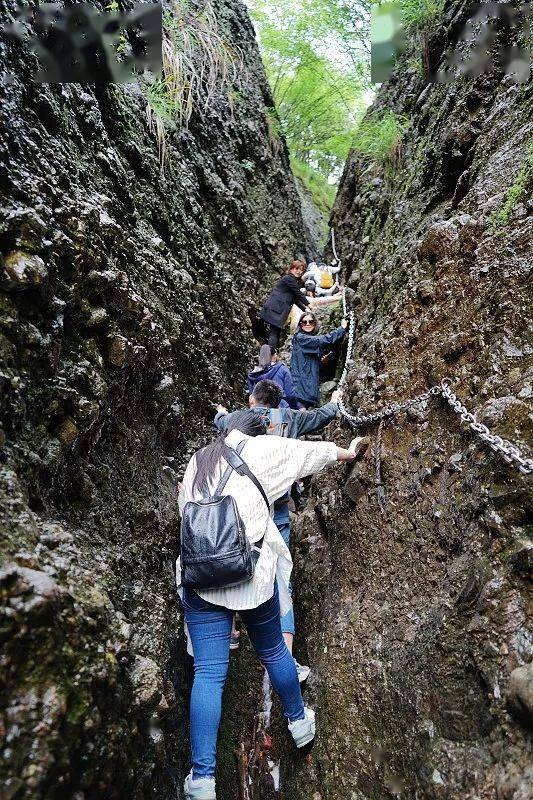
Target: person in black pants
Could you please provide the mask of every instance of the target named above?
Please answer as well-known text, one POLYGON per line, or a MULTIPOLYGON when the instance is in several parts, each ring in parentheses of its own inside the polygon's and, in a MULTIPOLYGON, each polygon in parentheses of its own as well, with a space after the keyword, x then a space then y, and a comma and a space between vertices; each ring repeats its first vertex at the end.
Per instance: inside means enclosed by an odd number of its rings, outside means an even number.
POLYGON ((293 303, 305 311, 309 305, 309 301, 301 291, 301 278, 305 271, 305 264, 300 261, 294 260, 285 275, 279 279, 265 302, 260 314, 261 319, 270 326, 268 338, 268 344, 277 349, 282 329, 288 319, 293 303))

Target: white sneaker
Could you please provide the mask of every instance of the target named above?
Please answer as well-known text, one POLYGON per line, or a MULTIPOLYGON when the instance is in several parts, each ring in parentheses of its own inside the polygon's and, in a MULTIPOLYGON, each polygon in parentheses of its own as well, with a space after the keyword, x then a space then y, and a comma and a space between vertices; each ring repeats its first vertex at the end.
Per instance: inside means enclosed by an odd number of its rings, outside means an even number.
POLYGON ((185 800, 216 800, 215 782, 215 778, 201 778, 193 780, 191 772, 186 778, 184 784, 185 800))
POLYGON ((295 658, 294 660, 297 671, 298 677, 299 682, 301 683, 305 682, 308 678, 310 674, 311 670, 309 666, 299 664, 295 658))
POLYGON ((304 746, 313 740, 315 736, 316 725, 315 724, 315 713, 313 709, 304 706, 305 717, 293 722, 289 722, 288 727, 297 747, 300 748, 304 746))

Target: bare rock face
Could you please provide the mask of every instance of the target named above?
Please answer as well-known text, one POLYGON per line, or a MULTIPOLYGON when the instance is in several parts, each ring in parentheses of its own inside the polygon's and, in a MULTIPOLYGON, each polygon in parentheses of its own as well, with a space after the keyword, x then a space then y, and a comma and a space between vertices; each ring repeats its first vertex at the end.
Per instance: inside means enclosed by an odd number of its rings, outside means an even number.
MULTIPOLYGON (((301 653, 314 670, 307 696, 317 709, 317 741, 308 759, 290 759, 282 783, 290 800, 384 800, 394 795, 409 800, 527 799, 533 788, 530 718, 530 666, 533 650, 531 576, 528 479, 486 447, 441 400, 433 400, 384 425, 379 453, 375 425, 358 430, 373 436, 373 444, 360 467, 316 479, 311 507, 298 521, 295 576, 301 653)), ((450 375, 457 395, 497 434, 514 441, 526 455, 531 438, 531 341, 528 330, 532 301, 526 285, 533 261, 531 186, 516 201, 505 222, 497 218, 524 163, 533 130, 532 83, 516 84, 496 72, 465 82, 426 86, 406 63, 378 93, 376 105, 410 117, 401 164, 391 176, 353 153, 347 165, 333 217, 339 251, 351 285, 362 301, 357 308, 359 327, 348 386, 347 407, 373 411, 393 400, 409 399, 450 375)), ((451 4, 438 36, 442 49, 464 10, 465 5, 451 4)), ((443 51, 430 39, 430 50, 437 63, 443 51)), ((339 427, 336 435, 349 437, 351 432, 339 427)))
MULTIPOLYGON (((259 304, 279 269, 306 247, 300 207, 283 142, 271 140, 267 107, 273 106, 247 12, 239 0, 216 3, 221 37, 244 58, 238 85, 200 116, 194 113, 188 129, 169 133, 167 168, 160 170, 157 143, 146 125, 146 99, 139 85, 37 85, 30 80, 36 61, 23 47, 0 39, 0 73, 14 76, 0 85, 0 416, 1 638, 2 642, 0 720, 2 798, 130 798, 179 796, 187 762, 187 667, 173 573, 178 541, 176 482, 190 454, 210 437, 211 401, 242 404, 251 343, 249 309, 259 304)), ((226 774, 232 774, 232 718, 228 719, 226 774)), ((228 779, 221 777, 221 796, 231 797, 228 779)), ((15 2, 3 0, 3 12, 14 12, 15 2)))
POLYGON ((516 668, 511 674, 509 681, 508 702, 510 707, 522 722, 533 729, 533 662, 528 665, 516 668))

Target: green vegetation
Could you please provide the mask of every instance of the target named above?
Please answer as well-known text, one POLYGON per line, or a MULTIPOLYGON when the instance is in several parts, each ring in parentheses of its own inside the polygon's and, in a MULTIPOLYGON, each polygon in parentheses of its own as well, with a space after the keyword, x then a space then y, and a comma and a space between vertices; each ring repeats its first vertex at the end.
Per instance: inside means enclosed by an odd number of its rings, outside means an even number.
POLYGON ((282 126, 277 111, 275 107, 266 107, 266 118, 269 141, 271 151, 275 156, 280 150, 281 146, 282 126))
POLYGON ((206 0, 199 11, 187 0, 175 0, 170 10, 163 13, 163 73, 145 84, 148 102, 147 109, 148 123, 158 142, 160 162, 163 167, 167 154, 167 137, 169 129, 187 126, 194 110, 205 110, 221 95, 230 96, 239 75, 242 59, 240 53, 230 48, 221 36, 211 0, 206 0))
POLYGON ((525 161, 512 185, 507 191, 504 202, 500 210, 493 215, 492 220, 492 224, 493 228, 498 228, 507 225, 514 209, 525 193, 527 188, 533 181, 533 140, 529 144, 525 161))
POLYGON ((396 8, 406 29, 427 29, 433 26, 442 13, 444 5, 444 0, 393 0, 386 5, 391 5, 396 8))
POLYGON ((336 196, 336 186, 329 183, 327 179, 319 172, 303 162, 295 158, 291 158, 291 164, 294 175, 298 178, 311 195, 316 206, 328 218, 336 196))
POLYGON ((375 54, 377 60, 373 67, 373 73, 381 79, 387 75, 402 52, 407 52, 405 68, 427 78, 430 69, 429 56, 429 37, 436 28, 443 13, 444 0, 380 0, 379 7, 381 16, 376 19, 374 34, 377 39, 375 54), (390 30, 394 30, 394 38, 398 49, 394 55, 389 43, 390 30))
POLYGON ((370 3, 366 0, 247 0, 256 28, 263 58, 275 102, 275 111, 269 108, 271 138, 285 137, 294 163, 300 172, 305 168, 305 179, 322 198, 331 197, 335 189, 327 182, 338 177, 346 160, 357 125, 367 104, 365 93, 368 88, 368 36, 370 3), (309 177, 314 171, 316 178, 309 177))
POLYGON ((368 159, 377 163, 391 171, 395 170, 400 163, 402 151, 402 138, 408 127, 409 123, 408 119, 404 116, 396 114, 389 110, 368 115, 362 122, 353 140, 353 146, 355 150, 368 159))

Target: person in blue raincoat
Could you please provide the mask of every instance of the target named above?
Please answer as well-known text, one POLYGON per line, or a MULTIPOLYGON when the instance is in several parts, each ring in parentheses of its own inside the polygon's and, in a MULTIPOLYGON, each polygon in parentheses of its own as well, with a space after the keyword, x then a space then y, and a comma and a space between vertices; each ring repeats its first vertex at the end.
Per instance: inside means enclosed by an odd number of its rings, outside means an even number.
POLYGON ((252 394, 257 383, 263 380, 270 380, 277 384, 281 389, 283 393, 280 407, 297 407, 294 395, 292 377, 288 367, 282 362, 278 360, 277 349, 266 344, 261 346, 259 353, 258 364, 247 376, 247 384, 248 394, 252 394))
POLYGON ((318 321, 312 313, 305 311, 299 322, 298 330, 293 337, 291 351, 291 365, 290 369, 293 381, 293 390, 298 402, 298 408, 307 408, 317 406, 319 402, 319 383, 320 359, 327 347, 339 341, 344 337, 349 322, 344 318, 340 327, 325 335, 320 335, 318 321))

